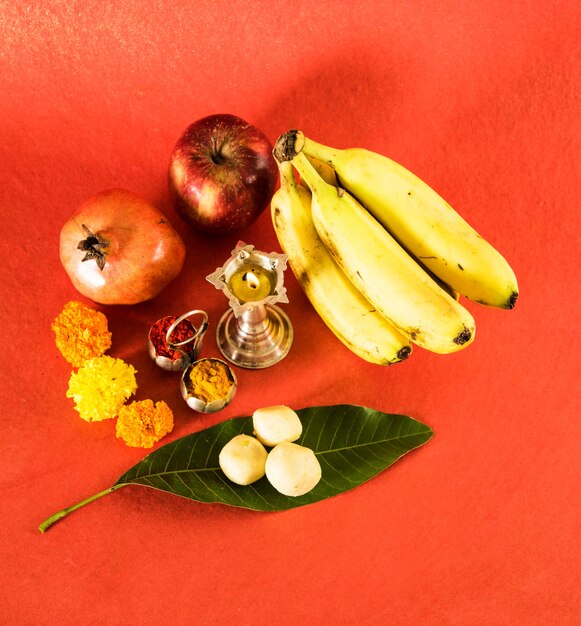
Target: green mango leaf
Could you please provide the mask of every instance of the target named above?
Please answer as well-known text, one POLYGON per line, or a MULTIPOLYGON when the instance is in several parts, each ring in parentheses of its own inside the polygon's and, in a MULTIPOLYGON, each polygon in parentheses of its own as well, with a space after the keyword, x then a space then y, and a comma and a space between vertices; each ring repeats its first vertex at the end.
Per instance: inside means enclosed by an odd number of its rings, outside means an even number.
POLYGON ((350 405, 336 405, 305 408, 297 411, 303 426, 303 432, 297 443, 312 449, 321 463, 322 479, 309 493, 295 498, 282 495, 273 488, 265 477, 248 486, 240 486, 229 481, 219 467, 218 458, 222 447, 233 437, 240 434, 252 435, 252 417, 230 419, 205 430, 185 436, 154 451, 120 477, 112 487, 50 517, 38 527, 42 532, 56 521, 85 504, 127 485, 143 485, 201 502, 218 503, 261 511, 281 511, 313 503, 349 490, 365 482, 387 468, 406 453, 426 443, 434 435, 429 427, 405 415, 389 414, 365 407, 350 405))

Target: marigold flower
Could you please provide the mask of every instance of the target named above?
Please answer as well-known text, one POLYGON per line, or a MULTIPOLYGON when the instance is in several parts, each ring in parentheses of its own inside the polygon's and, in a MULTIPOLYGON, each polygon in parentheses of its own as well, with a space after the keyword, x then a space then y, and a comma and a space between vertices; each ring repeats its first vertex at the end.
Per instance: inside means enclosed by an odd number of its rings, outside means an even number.
POLYGON ((150 448, 163 437, 174 429, 173 414, 166 402, 160 401, 155 404, 150 399, 141 401, 135 401, 120 408, 116 428, 117 437, 123 439, 128 446, 150 448))
POLYGON ((118 415, 120 409, 126 401, 138 389, 135 376, 136 371, 133 367, 122 360, 105 355, 85 361, 78 371, 71 374, 69 385, 66 396, 74 399, 76 409, 83 419, 90 422, 113 418, 118 415))
POLYGON ((108 330, 108 322, 104 314, 77 301, 71 301, 66 304, 61 312, 55 319, 51 327, 54 332, 57 347, 67 362, 71 363, 75 367, 79 367, 86 360, 103 355, 111 347, 111 334, 108 330))

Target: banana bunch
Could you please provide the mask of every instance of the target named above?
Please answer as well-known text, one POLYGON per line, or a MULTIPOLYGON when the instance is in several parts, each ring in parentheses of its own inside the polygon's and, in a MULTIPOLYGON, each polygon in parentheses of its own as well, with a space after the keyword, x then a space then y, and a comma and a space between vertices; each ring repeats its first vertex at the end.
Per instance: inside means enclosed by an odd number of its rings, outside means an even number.
POLYGON ((460 294, 482 304, 509 309, 514 307, 518 294, 516 277, 505 259, 475 231, 435 192, 415 175, 388 158, 364 149, 334 149, 315 142, 299 131, 289 131, 278 139, 274 151, 281 175, 281 186, 272 199, 271 216, 277 236, 298 281, 316 310, 334 334, 355 353, 371 363, 390 364, 409 356, 412 343, 441 355, 465 348, 475 339, 474 317, 458 302, 460 294), (295 181, 294 168, 300 173, 301 185, 295 181))
POLYGON ((343 272, 321 240, 315 228, 311 214, 312 193, 302 185, 297 184, 291 163, 287 161, 279 163, 281 185, 273 197, 271 204, 271 215, 274 228, 282 248, 289 258, 289 264, 303 290, 324 322, 345 345, 361 358, 376 364, 387 365, 407 358, 411 353, 411 342, 400 333, 383 316, 379 314, 343 272))

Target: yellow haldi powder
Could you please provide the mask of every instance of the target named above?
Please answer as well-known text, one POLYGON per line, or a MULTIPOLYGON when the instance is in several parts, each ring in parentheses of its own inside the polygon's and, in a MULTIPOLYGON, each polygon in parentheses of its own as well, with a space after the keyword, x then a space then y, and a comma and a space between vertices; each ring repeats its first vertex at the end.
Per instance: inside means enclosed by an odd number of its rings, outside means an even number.
POLYGON ((213 401, 226 399, 234 383, 226 365, 220 361, 207 359, 209 360, 202 360, 194 365, 191 370, 189 376, 189 390, 193 396, 199 399, 207 404, 213 401))

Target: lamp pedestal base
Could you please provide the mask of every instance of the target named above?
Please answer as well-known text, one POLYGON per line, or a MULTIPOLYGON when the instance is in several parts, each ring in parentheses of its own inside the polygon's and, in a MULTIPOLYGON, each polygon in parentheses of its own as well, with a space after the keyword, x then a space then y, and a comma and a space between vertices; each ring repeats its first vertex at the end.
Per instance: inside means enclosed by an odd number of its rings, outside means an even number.
POLYGON ((289 318, 277 305, 258 305, 236 317, 233 310, 228 310, 219 321, 216 331, 217 344, 223 356, 232 363, 243 368, 254 369, 260 369, 269 367, 277 363, 287 355, 291 347, 293 339, 293 328, 289 318))

